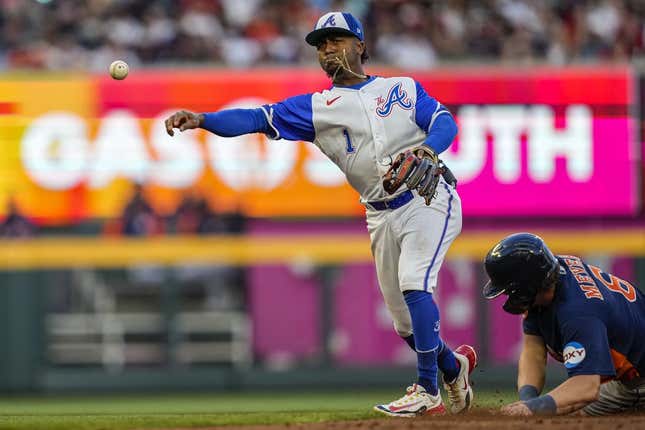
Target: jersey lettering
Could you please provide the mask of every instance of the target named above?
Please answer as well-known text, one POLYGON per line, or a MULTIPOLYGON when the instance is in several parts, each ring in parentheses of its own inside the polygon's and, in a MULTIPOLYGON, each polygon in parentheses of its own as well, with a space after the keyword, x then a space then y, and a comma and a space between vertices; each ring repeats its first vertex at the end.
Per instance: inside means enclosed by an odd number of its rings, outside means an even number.
POLYGON ((634 302, 637 296, 635 288, 630 283, 611 274, 606 273, 596 266, 588 265, 594 277, 602 283, 609 290, 623 295, 628 302, 634 302))
POLYGON ((577 281, 579 287, 584 293, 586 298, 590 299, 594 298, 604 300, 602 294, 591 277, 586 270, 582 262, 579 258, 571 256, 562 257, 577 281))
POLYGON ((409 110, 413 108, 412 103, 406 91, 402 88, 402 83, 398 82, 390 89, 385 100, 380 97, 377 99, 378 103, 376 112, 379 116, 384 117, 388 116, 391 112, 395 105, 399 105, 402 109, 409 110))
POLYGON ((585 294, 586 299, 596 298, 601 300, 605 300, 604 299, 600 291, 595 285, 591 286, 587 284, 580 284, 579 282, 579 286, 585 294))

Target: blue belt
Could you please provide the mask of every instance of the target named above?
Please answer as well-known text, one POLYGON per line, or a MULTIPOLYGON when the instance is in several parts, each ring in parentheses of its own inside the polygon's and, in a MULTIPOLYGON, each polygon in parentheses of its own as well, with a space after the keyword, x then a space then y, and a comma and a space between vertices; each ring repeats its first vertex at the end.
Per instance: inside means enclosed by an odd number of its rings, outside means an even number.
POLYGON ((395 198, 387 201, 376 201, 366 202, 369 206, 376 210, 396 209, 403 206, 409 202, 414 198, 412 191, 408 190, 395 198))

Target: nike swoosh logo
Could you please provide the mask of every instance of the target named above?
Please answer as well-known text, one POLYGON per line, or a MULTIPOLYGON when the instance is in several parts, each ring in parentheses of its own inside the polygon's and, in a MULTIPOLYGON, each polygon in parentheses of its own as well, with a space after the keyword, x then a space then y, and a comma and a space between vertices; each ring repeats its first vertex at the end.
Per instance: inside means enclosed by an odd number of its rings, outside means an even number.
POLYGON ((419 404, 423 403, 423 401, 418 401, 416 402, 400 406, 399 407, 393 406, 389 408, 391 412, 397 412, 401 410, 409 408, 419 404))
POLYGON ((329 106, 332 104, 342 96, 338 96, 330 100, 328 100, 326 101, 326 105, 329 106))

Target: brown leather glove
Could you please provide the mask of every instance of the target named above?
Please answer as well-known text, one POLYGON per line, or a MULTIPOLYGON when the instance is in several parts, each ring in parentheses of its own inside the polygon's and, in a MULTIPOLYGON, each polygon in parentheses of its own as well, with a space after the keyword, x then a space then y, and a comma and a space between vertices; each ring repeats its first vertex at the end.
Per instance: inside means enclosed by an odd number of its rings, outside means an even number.
POLYGON ((430 205, 431 201, 434 197, 439 181, 444 169, 442 163, 439 159, 437 154, 429 147, 424 144, 411 150, 408 150, 398 155, 390 168, 383 177, 383 188, 390 194, 394 194, 404 182, 410 190, 417 190, 418 194, 425 198, 426 205, 430 205))

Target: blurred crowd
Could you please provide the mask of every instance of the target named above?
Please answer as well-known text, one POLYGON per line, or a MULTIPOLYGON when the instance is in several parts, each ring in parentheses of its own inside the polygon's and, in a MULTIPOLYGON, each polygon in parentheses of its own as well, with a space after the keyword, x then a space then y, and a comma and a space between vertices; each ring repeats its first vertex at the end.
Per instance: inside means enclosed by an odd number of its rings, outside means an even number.
POLYGON ((444 62, 473 61, 526 63, 541 62, 559 65, 572 62, 625 61, 645 53, 645 1, 637 0, 266 0, 0 0, 0 69, 27 68, 58 70, 77 69, 103 71, 114 58, 124 59, 134 66, 140 65, 217 64, 230 67, 248 67, 260 64, 314 64, 316 55, 302 40, 321 13, 331 10, 345 10, 354 14, 364 23, 370 57, 373 62, 408 68, 428 68, 444 62))
POLYGON ((146 196, 145 187, 139 184, 135 184, 131 194, 125 203, 124 208, 120 217, 109 221, 104 227, 104 233, 111 235, 140 236, 153 236, 163 234, 197 234, 202 235, 226 233, 231 234, 240 234, 245 232, 246 226, 246 218, 240 211, 220 212, 213 210, 205 198, 201 196, 187 192, 173 213, 169 215, 163 215, 157 212, 146 196))
MULTIPOLYGON (((154 208, 147 197, 145 187, 139 184, 134 184, 132 191, 126 198, 120 215, 112 219, 105 220, 105 224, 100 228, 101 232, 107 235, 119 235, 136 237, 172 234, 184 235, 235 234, 243 234, 246 230, 247 217, 238 208, 231 211, 215 211, 204 197, 190 192, 185 194, 175 210, 169 214, 162 214, 154 208)), ((0 217, 0 238, 27 238, 35 236, 39 231, 38 222, 27 217, 16 202, 15 198, 11 196, 7 201, 4 216, 0 217)))
POLYGON ((0 238, 10 238, 14 239, 23 238, 28 238, 34 236, 37 232, 37 226, 27 217, 22 214, 14 199, 10 198, 7 204, 6 214, 0 222, 0 238))

